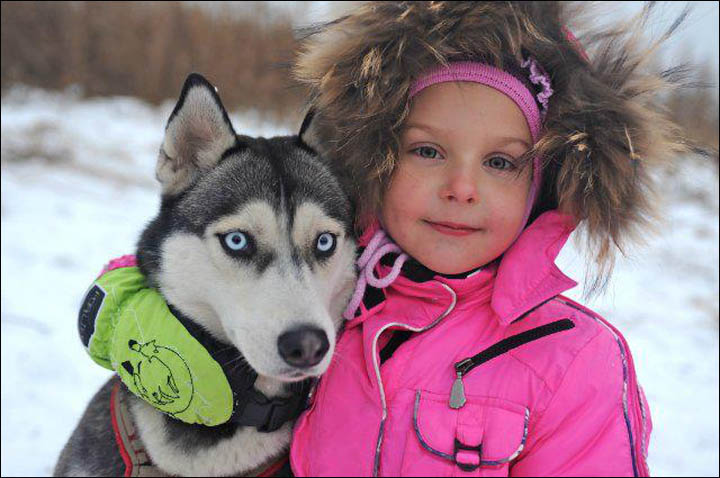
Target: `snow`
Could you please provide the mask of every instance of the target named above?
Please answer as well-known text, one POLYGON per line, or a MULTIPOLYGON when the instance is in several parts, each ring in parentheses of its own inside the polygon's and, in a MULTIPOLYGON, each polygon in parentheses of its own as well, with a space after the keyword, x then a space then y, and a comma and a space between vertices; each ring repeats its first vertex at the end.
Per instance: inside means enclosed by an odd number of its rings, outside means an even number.
MULTIPOLYGON (((80 418, 90 398, 111 373, 90 361, 78 338, 76 320, 79 301, 91 281, 110 258, 133 252, 139 232, 156 213, 160 191, 154 179, 154 165, 164 126, 173 104, 154 107, 132 98, 119 97, 81 100, 77 92, 54 93, 17 87, 2 98, 1 311, 2 373, 1 377, 2 435, 1 475, 50 475, 59 453, 80 418)), ((718 476, 718 177, 714 167, 687 159, 675 173, 664 178, 665 221, 660 234, 619 262, 607 295, 584 302, 620 328, 632 350, 639 380, 648 395, 654 426, 648 458, 653 475, 718 476)), ((230 115, 238 132, 253 135, 291 134, 290 130, 263 122, 254 113, 230 115)), ((584 264, 571 241, 557 260, 567 274, 582 283, 584 264)), ((580 286, 567 295, 582 301, 580 286)))

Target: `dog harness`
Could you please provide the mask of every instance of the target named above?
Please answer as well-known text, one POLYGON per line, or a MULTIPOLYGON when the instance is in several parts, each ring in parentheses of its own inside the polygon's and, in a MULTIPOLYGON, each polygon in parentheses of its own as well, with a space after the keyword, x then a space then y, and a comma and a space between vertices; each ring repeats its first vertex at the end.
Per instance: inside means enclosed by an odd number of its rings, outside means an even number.
MULTIPOLYGON (((120 382, 116 380, 111 391, 110 402, 110 411, 114 435, 118 449, 125 465, 124 477, 161 477, 170 476, 155 465, 147 453, 134 423, 123 394, 120 391, 120 382)), ((288 464, 288 456, 286 455, 280 459, 264 469, 257 469, 245 474, 249 476, 268 477, 274 476, 288 464)))

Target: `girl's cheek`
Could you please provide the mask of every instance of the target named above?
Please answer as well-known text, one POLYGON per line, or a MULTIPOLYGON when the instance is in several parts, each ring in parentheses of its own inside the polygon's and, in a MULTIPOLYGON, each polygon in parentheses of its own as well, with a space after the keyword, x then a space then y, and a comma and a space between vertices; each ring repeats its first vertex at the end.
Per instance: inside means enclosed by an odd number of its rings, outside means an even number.
POLYGON ((381 216, 386 227, 392 229, 400 222, 410 214, 410 206, 414 200, 413 196, 409 196, 412 192, 412 184, 404 174, 400 170, 396 170, 386 191, 383 197, 381 209, 381 216))
POLYGON ((518 192, 517 195, 495 196, 491 195, 487 196, 488 215, 487 219, 491 228, 496 231, 509 231, 514 233, 523 217, 525 208, 525 199, 522 195, 522 192, 518 192))
POLYGON ((417 164, 412 162, 411 158, 401 158, 399 163, 393 175, 393 179, 405 183, 417 184, 422 180, 423 174, 422 168, 419 168, 417 164))
POLYGON ((428 181, 422 171, 418 171, 410 165, 406 164, 400 164, 394 173, 385 196, 386 200, 394 202, 396 206, 402 209, 412 209, 413 205, 417 203, 417 200, 425 196, 425 190, 428 186, 428 181))

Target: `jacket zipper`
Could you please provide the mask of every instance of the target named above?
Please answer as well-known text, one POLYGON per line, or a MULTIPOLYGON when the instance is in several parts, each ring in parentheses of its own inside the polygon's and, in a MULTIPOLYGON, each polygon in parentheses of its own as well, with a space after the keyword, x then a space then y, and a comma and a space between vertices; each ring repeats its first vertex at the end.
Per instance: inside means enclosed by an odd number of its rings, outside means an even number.
POLYGON ((462 360, 454 364, 457 377, 452 387, 450 396, 449 405, 451 408, 456 409, 463 407, 466 402, 463 379, 464 376, 478 366, 513 349, 546 336, 574 328, 575 326, 571 320, 566 318, 540 326, 506 338, 492 345, 474 356, 462 360))
POLYGON ((452 302, 442 314, 430 324, 421 328, 412 327, 406 324, 395 322, 387 324, 377 331, 373 341, 372 352, 374 369, 379 389, 382 406, 382 414, 376 447, 373 469, 373 476, 378 476, 379 468, 380 453, 384 434, 384 428, 387 415, 387 406, 384 388, 381 377, 377 351, 377 341, 379 337, 384 331, 390 327, 401 327, 412 332, 423 332, 435 326, 453 310, 457 301, 457 296, 453 289, 441 282, 438 282, 452 295, 452 302))

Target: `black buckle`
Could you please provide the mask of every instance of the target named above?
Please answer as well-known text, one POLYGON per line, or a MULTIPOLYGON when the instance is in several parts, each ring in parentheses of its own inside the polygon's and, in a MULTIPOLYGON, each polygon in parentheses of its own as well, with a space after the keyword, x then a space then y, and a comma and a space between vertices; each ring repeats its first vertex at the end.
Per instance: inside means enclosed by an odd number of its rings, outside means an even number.
POLYGON ((267 412, 263 420, 261 425, 257 427, 259 432, 271 432, 280 428, 290 417, 297 408, 297 397, 292 397, 284 399, 280 398, 272 399, 266 404, 267 412))
POLYGON ((278 397, 270 399, 257 390, 253 390, 252 392, 237 400, 232 420, 239 425, 256 427, 259 432, 271 432, 280 428, 285 422, 297 418, 302 411, 305 399, 305 395, 292 395, 288 397, 278 397))
POLYGON ((482 443, 474 447, 466 445, 461 442, 455 437, 454 446, 454 451, 453 455, 454 461, 461 470, 469 472, 469 471, 473 471, 479 467, 481 463, 482 449, 482 443), (478 464, 471 464, 459 462, 457 459, 457 455, 460 450, 472 451, 476 451, 478 454, 478 464))

